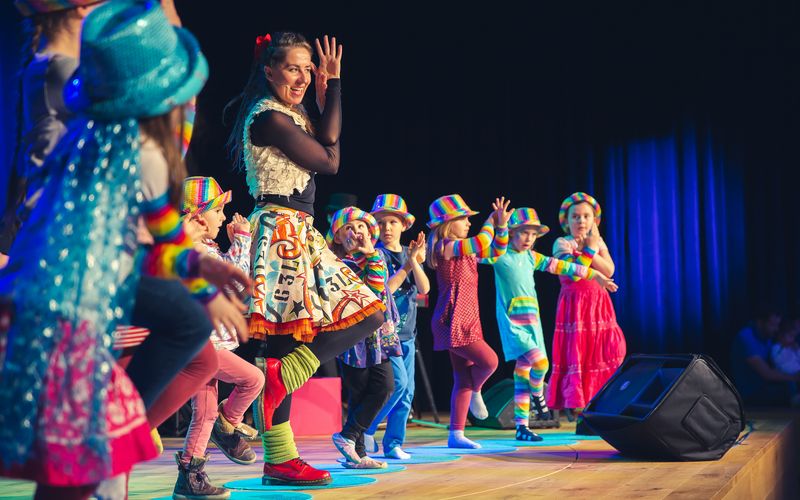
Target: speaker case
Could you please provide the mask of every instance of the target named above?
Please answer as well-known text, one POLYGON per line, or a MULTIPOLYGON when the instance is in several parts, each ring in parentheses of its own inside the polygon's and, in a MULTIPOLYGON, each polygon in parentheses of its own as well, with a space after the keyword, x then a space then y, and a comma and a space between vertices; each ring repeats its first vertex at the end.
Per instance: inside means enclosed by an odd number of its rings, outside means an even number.
MULTIPOLYGON (((584 411, 584 419, 590 428, 623 454, 638 458, 685 461, 702 460, 713 460, 721 458, 736 441, 745 425, 745 417, 741 399, 734 386, 712 359, 696 354, 666 356, 631 355, 597 394, 592 399, 584 411), (647 411, 636 416, 595 411, 609 392, 620 386, 628 368, 642 361, 652 362, 660 360, 671 365, 685 363, 685 369, 651 406, 647 411)), ((634 396, 630 404, 635 405, 634 396)))

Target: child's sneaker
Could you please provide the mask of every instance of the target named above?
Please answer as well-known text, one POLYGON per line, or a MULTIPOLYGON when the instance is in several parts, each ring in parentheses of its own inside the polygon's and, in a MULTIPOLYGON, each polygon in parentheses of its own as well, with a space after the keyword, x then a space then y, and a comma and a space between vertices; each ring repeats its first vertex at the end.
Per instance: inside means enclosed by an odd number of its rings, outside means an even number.
POLYGON ((384 469, 388 467, 388 463, 376 460, 368 456, 364 456, 366 457, 362 457, 358 463, 344 462, 343 465, 345 468, 352 469, 384 469))
POLYGON ((543 438, 537 434, 531 431, 527 426, 523 425, 517 425, 515 439, 521 441, 537 442, 543 440, 543 438))
POLYGON ((355 449, 355 442, 345 437, 340 433, 335 433, 332 437, 332 441, 335 446, 345 458, 348 461, 354 464, 360 463, 361 459, 355 449))

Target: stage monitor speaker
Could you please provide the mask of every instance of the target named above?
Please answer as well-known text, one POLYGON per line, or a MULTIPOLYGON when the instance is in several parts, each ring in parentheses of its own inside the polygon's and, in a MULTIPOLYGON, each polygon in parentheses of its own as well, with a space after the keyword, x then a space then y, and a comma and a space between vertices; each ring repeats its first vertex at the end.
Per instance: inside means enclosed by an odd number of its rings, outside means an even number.
MULTIPOLYGON (((476 426, 497 429, 515 429, 514 412, 514 386, 513 379, 504 379, 483 392, 483 396, 489 415, 485 420, 477 419, 471 412, 467 415, 471 423, 476 426)), ((532 403, 529 424, 530 428, 535 429, 560 427, 557 412, 552 412, 555 418, 551 420, 538 420, 532 403)))
POLYGON ((736 441, 746 422, 740 396, 731 382, 711 359, 700 355, 688 354, 684 355, 631 355, 585 407, 584 419, 590 428, 624 455, 640 458, 667 460, 712 460, 721 458, 736 441))

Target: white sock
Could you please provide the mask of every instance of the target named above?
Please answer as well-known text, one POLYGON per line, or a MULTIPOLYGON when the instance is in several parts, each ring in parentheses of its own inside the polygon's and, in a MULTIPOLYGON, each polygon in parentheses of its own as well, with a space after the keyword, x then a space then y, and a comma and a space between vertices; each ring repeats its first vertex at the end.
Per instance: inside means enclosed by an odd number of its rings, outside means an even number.
POLYGON ((481 445, 465 437, 463 430, 458 430, 456 431, 450 431, 448 439, 448 447, 453 448, 469 448, 476 449, 481 448, 481 445))
POLYGON ((392 458, 402 460, 407 460, 411 458, 411 455, 406 452, 402 450, 400 446, 398 446, 393 448, 383 455, 387 458, 392 458))
POLYGON ((123 473, 104 480, 99 483, 94 493, 95 497, 100 500, 124 500, 126 497, 126 474, 123 473))
POLYGON ((475 418, 482 420, 488 418, 489 414, 484 402, 480 391, 473 391, 470 402, 469 409, 475 418))

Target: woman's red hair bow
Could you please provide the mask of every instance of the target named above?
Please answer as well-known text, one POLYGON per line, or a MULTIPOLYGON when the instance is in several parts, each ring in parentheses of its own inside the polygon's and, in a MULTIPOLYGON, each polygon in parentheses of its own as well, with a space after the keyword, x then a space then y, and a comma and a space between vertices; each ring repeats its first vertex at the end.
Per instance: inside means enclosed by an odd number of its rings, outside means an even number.
POLYGON ((263 50, 270 45, 271 41, 271 36, 268 32, 266 35, 256 37, 256 42, 254 50, 254 59, 257 61, 260 57, 263 50))

